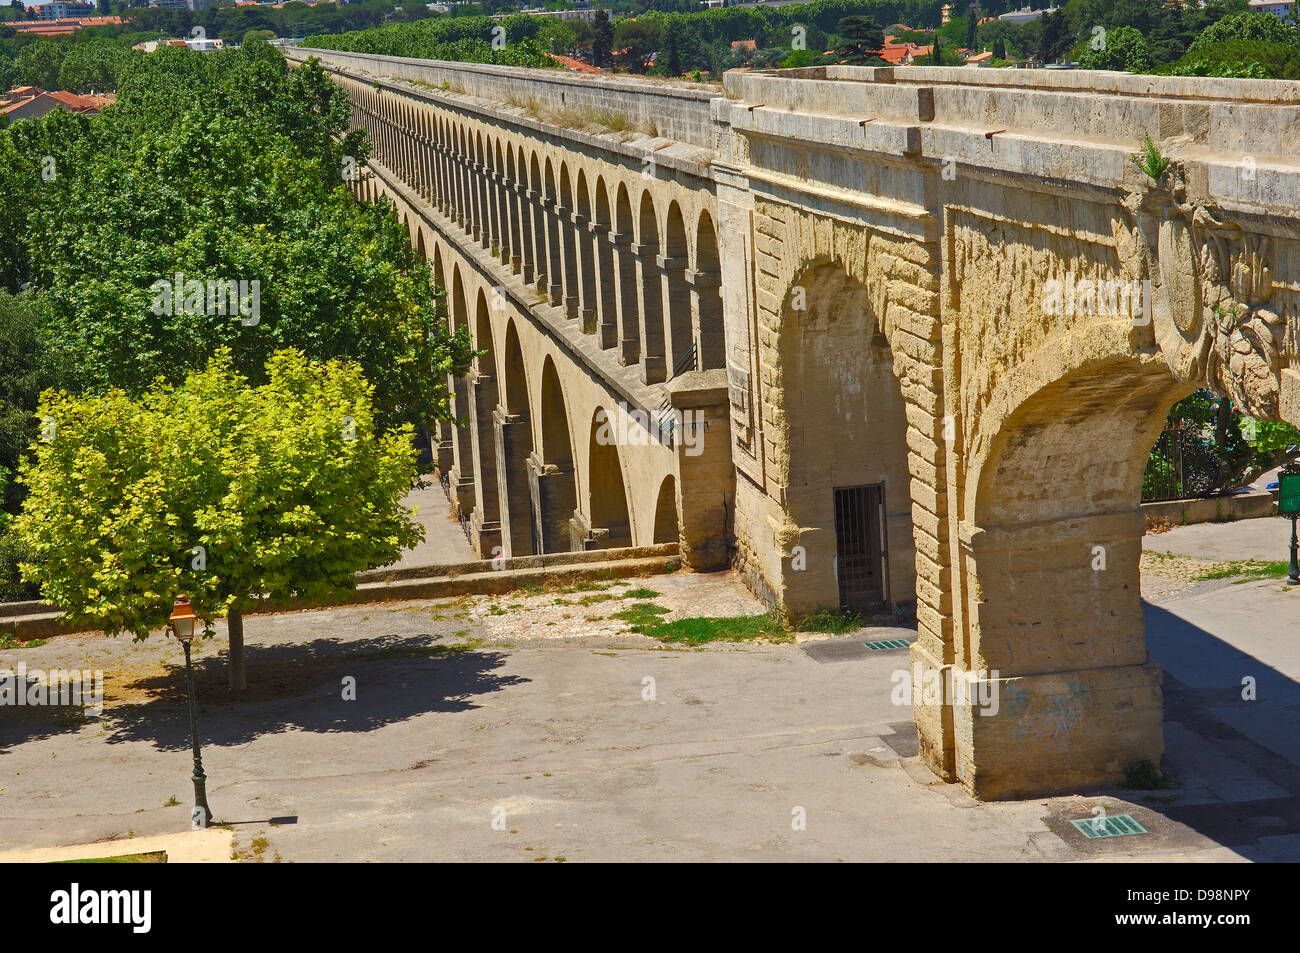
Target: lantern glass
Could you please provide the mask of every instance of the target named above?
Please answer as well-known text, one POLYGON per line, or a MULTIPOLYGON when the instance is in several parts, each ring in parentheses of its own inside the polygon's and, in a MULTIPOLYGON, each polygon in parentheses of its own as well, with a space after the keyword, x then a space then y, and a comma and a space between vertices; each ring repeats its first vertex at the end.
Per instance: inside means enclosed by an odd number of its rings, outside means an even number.
POLYGON ((187 597, 182 595, 175 601, 172 613, 169 619, 169 623, 176 638, 182 642, 188 642, 192 640, 195 626, 196 617, 187 597))

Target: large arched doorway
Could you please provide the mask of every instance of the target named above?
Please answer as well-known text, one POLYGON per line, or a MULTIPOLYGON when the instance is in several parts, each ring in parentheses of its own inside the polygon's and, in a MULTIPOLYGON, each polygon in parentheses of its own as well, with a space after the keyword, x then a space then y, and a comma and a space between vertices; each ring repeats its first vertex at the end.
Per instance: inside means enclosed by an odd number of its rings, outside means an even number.
POLYGON ((795 280, 786 303, 779 345, 786 392, 792 401, 783 417, 787 437, 785 457, 772 462, 786 473, 786 514, 792 524, 783 580, 786 590, 782 601, 794 615, 839 607, 866 614, 892 604, 911 607, 915 600, 915 544, 913 540, 905 401, 894 373, 894 356, 865 284, 849 275, 839 262, 831 262, 808 268, 795 280))
POLYGON ((643 381, 648 384, 660 383, 666 379, 667 367, 665 353, 662 273, 657 260, 660 253, 660 245, 655 211, 649 190, 642 191, 636 234, 638 243, 635 249, 640 307, 641 368, 643 381))

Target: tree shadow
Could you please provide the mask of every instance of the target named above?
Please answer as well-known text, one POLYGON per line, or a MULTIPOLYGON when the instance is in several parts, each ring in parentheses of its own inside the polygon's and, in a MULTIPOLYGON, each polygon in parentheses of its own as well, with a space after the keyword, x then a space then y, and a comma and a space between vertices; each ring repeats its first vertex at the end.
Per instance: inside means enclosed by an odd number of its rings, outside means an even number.
MULTIPOLYGON (((193 660, 201 745, 206 747, 242 745, 261 736, 295 730, 314 732, 364 732, 429 713, 464 711, 479 707, 475 698, 529 681, 525 677, 497 673, 508 657, 502 653, 440 643, 437 636, 423 635, 352 640, 324 639, 270 646, 250 644, 245 647, 247 691, 230 692, 225 652, 193 660)), ((184 750, 191 745, 184 663, 171 660, 136 670, 106 673, 105 710, 98 719, 107 730, 107 744, 147 741, 160 750, 184 750)), ((0 747, 68 730, 47 720, 32 720, 25 733, 16 721, 0 728, 0 747)))

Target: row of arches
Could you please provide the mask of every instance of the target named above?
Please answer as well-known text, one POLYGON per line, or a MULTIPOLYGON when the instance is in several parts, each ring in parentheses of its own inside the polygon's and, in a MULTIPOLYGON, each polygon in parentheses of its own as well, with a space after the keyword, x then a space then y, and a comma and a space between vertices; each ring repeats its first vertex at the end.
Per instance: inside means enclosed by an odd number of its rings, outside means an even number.
POLYGON ((449 380, 455 414, 466 426, 440 426, 438 467, 448 476, 448 489, 477 551, 484 559, 502 552, 506 557, 678 542, 679 514, 675 473, 659 475, 654 513, 635 519, 624 448, 601 438, 603 423, 618 411, 606 401, 580 408, 563 381, 556 355, 538 344, 527 322, 492 308, 490 288, 435 239, 429 256, 423 230, 416 225, 416 248, 431 264, 435 281, 447 290, 449 320, 453 330, 468 329, 479 353, 468 375, 449 380))
POLYGON ((643 384, 658 384, 688 370, 724 367, 725 359, 720 260, 714 214, 694 194, 644 172, 601 159, 571 155, 550 142, 541 142, 479 122, 453 110, 419 105, 395 92, 348 81, 354 127, 366 129, 374 144, 374 155, 478 243, 592 335, 624 365, 637 367, 643 384))

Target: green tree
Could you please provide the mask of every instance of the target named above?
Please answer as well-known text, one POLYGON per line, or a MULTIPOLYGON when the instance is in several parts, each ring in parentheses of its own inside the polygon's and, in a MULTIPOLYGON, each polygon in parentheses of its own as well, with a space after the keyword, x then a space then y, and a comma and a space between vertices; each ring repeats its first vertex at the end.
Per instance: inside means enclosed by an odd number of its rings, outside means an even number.
POLYGON ((840 20, 836 30, 843 39, 837 50, 842 62, 855 65, 862 65, 876 61, 884 43, 884 35, 882 29, 871 16, 853 15, 840 20))
POLYGON ((977 44, 977 32, 979 15, 976 4, 972 3, 968 8, 968 12, 966 20, 965 46, 967 49, 974 50, 977 44))
POLYGON ((594 34, 592 42, 592 62, 594 66, 605 68, 610 66, 614 32, 608 13, 604 9, 598 10, 594 18, 594 34))
POLYGON ((51 439, 38 441, 21 477, 30 492, 13 528, 32 560, 23 564, 24 577, 40 584, 44 598, 65 608, 72 622, 116 634, 128 630, 141 640, 165 622, 175 596, 186 593, 205 624, 227 615, 230 635, 230 688, 244 689, 243 613, 260 598, 330 600, 354 590, 356 572, 391 562, 424 535, 402 503, 416 470, 410 425, 385 434, 376 428, 370 388, 356 365, 340 361, 315 363, 288 349, 268 361, 266 385, 253 386, 234 370, 228 352, 219 352, 205 370, 191 374, 180 387, 156 384, 137 401, 116 388, 97 398, 50 391, 42 399, 40 413, 53 422, 51 439))
POLYGON ((617 61, 627 69, 635 73, 645 73, 650 55, 657 50, 661 39, 661 28, 659 23, 643 18, 634 21, 624 20, 618 22, 614 30, 614 47, 619 50, 617 61))
POLYGON ((1119 27, 1105 33, 1101 49, 1093 49, 1091 44, 1080 57, 1079 66, 1083 69, 1108 70, 1125 70, 1131 72, 1147 72, 1151 69, 1150 53, 1147 43, 1141 33, 1130 27, 1119 27))
POLYGON ((1297 32, 1295 28, 1269 13, 1251 11, 1231 14, 1205 28, 1190 45, 1188 52, 1193 54, 1206 45, 1237 40, 1287 44, 1295 45, 1297 41, 1297 32))
POLYGON ((1042 19, 1042 32, 1039 48, 1039 55, 1044 62, 1054 62, 1072 46, 1073 40, 1071 33, 1069 17, 1064 7, 1046 15, 1042 19))

